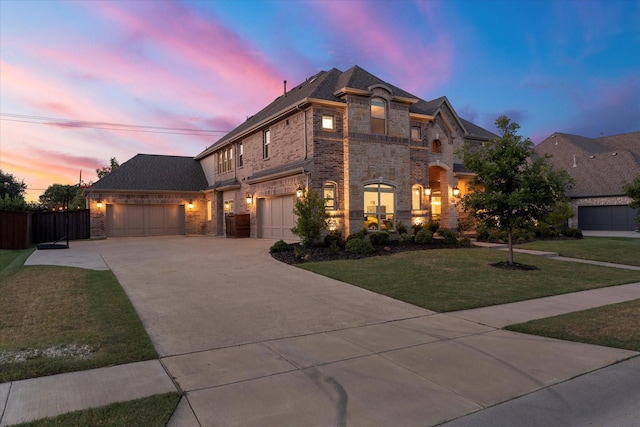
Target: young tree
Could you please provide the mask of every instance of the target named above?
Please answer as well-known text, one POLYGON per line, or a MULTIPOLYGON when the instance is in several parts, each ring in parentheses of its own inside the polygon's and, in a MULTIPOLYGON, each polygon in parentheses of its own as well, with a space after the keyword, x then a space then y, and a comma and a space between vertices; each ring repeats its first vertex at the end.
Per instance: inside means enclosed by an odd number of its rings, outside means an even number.
POLYGON ((513 123, 504 115, 495 120, 502 137, 493 139, 482 147, 474 147, 469 144, 465 145, 463 152, 465 167, 476 174, 471 180, 469 192, 461 198, 462 208, 479 222, 489 227, 496 228, 506 231, 508 238, 508 263, 513 265, 513 248, 512 233, 514 229, 524 227, 541 220, 552 211, 557 202, 566 200, 565 190, 571 186, 573 181, 565 170, 555 170, 547 161, 548 157, 534 157, 533 143, 529 138, 524 139, 515 132, 519 129, 518 123, 513 123))
POLYGON ((110 164, 108 167, 104 167, 100 169, 96 169, 96 173, 98 177, 98 179, 102 179, 103 178, 113 171, 119 167, 119 164, 115 157, 110 158, 110 164))
POLYGON ((49 210, 54 209, 58 209, 64 205, 68 193, 69 196, 69 210, 83 209, 86 207, 85 198, 82 194, 82 190, 80 187, 72 185, 51 184, 39 198, 40 203, 49 210))
POLYGON ((10 173, 6 173, 0 169, 0 198, 4 199, 7 194, 9 198, 14 199, 24 199, 24 194, 28 186, 23 181, 19 181, 14 175, 10 173))
POLYGON ((636 225, 640 227, 640 174, 634 178, 634 180, 630 183, 625 184, 623 188, 625 195, 633 199, 629 205, 633 209, 638 209, 637 214, 635 218, 636 225))
POLYGON ((321 198, 316 191, 310 190, 300 198, 297 199, 294 208, 294 213, 297 217, 296 225, 291 229, 292 233, 301 237, 304 246, 308 246, 318 241, 321 237, 322 231, 326 229, 328 216, 325 207, 325 200, 321 198))

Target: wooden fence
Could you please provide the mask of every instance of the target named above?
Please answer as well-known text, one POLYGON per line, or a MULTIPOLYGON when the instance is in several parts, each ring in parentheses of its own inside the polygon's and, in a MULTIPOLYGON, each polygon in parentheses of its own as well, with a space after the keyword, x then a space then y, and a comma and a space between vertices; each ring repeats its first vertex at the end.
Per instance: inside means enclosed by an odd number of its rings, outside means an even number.
POLYGON ((88 209, 64 212, 40 212, 32 213, 0 211, 0 248, 9 249, 23 249, 28 247, 32 244, 57 241, 66 241, 68 219, 69 240, 90 239, 90 214, 88 209))

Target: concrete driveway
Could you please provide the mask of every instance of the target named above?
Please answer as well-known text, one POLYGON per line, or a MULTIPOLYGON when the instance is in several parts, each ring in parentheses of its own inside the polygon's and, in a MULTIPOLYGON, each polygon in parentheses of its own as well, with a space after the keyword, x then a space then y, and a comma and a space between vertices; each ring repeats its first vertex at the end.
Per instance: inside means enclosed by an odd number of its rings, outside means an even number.
POLYGON ((137 239, 116 239, 74 243, 73 249, 100 253, 127 292, 161 356, 161 363, 186 395, 171 421, 169 426, 347 426, 419 426, 436 425, 568 380, 574 377, 637 355, 633 352, 512 333, 451 315, 438 314, 277 262, 266 253, 272 241, 249 239, 236 240, 210 237, 165 237, 137 239))

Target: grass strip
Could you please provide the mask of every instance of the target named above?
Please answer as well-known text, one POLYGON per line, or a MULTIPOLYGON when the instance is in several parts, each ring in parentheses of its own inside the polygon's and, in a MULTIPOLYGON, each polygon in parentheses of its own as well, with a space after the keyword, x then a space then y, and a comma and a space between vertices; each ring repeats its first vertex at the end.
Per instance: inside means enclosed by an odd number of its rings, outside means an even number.
POLYGON ((0 287, 0 382, 4 382, 74 371, 84 370, 158 358, 153 345, 126 294, 111 271, 98 271, 56 266, 22 266, 8 277, 4 276, 0 287), (52 349, 72 345, 90 348, 89 354, 48 357, 42 353, 46 349, 52 349), (24 361, 16 356, 30 354, 24 361), (35 349, 41 352, 34 356, 35 349))
POLYGON ((539 270, 531 271, 518 271, 498 269, 489 264, 506 260, 506 254, 503 250, 477 249, 444 249, 402 253, 394 255, 352 260, 330 261, 297 265, 301 268, 438 312, 453 311, 513 302, 640 281, 640 272, 553 260, 538 256, 523 254, 515 254, 515 262, 538 266, 539 270))
POLYGON ((178 404, 182 394, 177 392, 165 393, 135 400, 115 403, 107 406, 71 412, 57 416, 20 424, 14 427, 57 427, 80 426, 131 426, 162 427, 166 425, 178 404))
POLYGON ((638 320, 640 316, 640 298, 636 300, 585 310, 509 326, 504 329, 513 331, 571 341, 631 350, 640 352, 640 324, 638 320))
POLYGON ((561 256, 607 262, 630 265, 640 266, 640 238, 591 237, 584 237, 586 238, 571 240, 541 240, 516 246, 517 248, 558 252, 561 256))

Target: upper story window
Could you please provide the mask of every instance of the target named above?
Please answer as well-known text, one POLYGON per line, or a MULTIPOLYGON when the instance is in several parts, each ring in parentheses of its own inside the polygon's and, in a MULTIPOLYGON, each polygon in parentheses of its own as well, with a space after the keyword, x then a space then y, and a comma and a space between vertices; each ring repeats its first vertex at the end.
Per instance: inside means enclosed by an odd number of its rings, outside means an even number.
POLYGON ((431 151, 434 153, 441 153, 442 151, 442 145, 439 139, 435 139, 432 143, 431 151))
POLYGON ((268 159, 270 154, 270 130, 268 129, 264 131, 263 138, 263 159, 268 159))
POLYGON ((373 98, 371 101, 371 132, 377 134, 386 134, 386 102, 381 98, 373 98))
POLYGON ((218 173, 224 173, 233 170, 233 151, 232 147, 227 147, 218 152, 218 173))
POLYGON ((336 210, 336 183, 332 182, 325 182, 323 189, 323 197, 325 201, 325 210, 336 210))
POLYGON ((419 126, 411 126, 411 139, 415 141, 420 141, 422 138, 421 131, 421 127, 419 126))
POLYGON ((243 167, 243 144, 241 141, 237 146, 237 151, 238 167, 243 167))
POLYGON ((335 130, 335 116, 327 114, 323 114, 322 117, 322 128, 326 130, 335 130))

